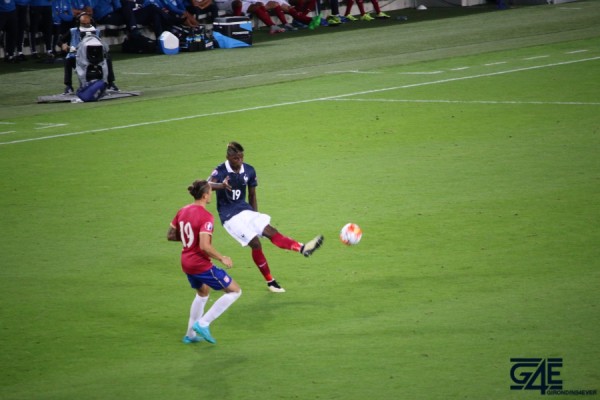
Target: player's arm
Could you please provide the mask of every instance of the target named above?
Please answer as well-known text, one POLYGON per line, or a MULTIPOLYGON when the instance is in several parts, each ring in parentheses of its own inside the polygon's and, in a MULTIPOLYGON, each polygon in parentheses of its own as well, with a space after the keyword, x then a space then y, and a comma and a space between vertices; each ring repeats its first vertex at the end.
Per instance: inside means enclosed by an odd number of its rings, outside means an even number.
POLYGON ((230 268, 234 265, 230 257, 222 255, 212 246, 211 239, 211 234, 207 232, 200 232, 200 241, 199 245, 202 251, 204 251, 207 255, 213 259, 217 260, 228 268, 230 268))
POLYGON ((170 241, 179 241, 181 240, 179 231, 171 224, 167 233, 167 240, 170 241))
POLYGON ((210 177, 208 180, 209 184, 210 184, 212 189, 215 190, 223 190, 225 189, 231 191, 231 187, 229 184, 229 176, 226 176, 222 183, 217 182, 217 178, 215 177, 210 177))
POLYGON ((257 201, 256 192, 256 187, 254 186, 249 186, 248 189, 248 202, 253 209, 254 211, 258 211, 257 201))

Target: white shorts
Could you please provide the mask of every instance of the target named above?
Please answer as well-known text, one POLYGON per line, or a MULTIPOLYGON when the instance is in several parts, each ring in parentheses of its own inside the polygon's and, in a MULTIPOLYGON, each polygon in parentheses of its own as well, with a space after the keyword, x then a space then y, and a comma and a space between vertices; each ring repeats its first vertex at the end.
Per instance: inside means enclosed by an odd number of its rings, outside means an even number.
POLYGON ((269 225, 271 217, 268 215, 253 211, 245 210, 236 215, 224 223, 223 226, 227 232, 243 246, 247 246, 250 241, 256 236, 261 237, 266 226, 269 225))

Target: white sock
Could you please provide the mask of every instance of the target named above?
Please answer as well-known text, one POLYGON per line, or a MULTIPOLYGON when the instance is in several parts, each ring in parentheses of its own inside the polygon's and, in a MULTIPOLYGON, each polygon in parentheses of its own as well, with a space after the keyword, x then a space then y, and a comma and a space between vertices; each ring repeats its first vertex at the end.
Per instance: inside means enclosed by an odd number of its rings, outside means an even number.
POLYGON ((241 290, 238 292, 232 292, 223 294, 202 317, 198 322, 200 326, 204 327, 208 326, 234 303, 241 295, 242 291, 241 290))
POLYGON ((205 306, 208 300, 209 296, 201 297, 197 293, 191 305, 187 333, 186 335, 191 338, 196 336, 196 334, 192 327, 194 323, 200 319, 203 315, 205 306))

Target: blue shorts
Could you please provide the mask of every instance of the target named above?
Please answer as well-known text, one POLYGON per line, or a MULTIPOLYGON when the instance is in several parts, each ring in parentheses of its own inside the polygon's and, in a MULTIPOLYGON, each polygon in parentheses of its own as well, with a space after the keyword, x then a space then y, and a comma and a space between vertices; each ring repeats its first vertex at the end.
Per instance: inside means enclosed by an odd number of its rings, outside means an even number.
POLYGON ((203 273, 194 275, 186 274, 192 288, 199 289, 204 283, 210 287, 215 290, 221 290, 228 287, 233 280, 227 273, 226 271, 213 265, 211 269, 203 273))

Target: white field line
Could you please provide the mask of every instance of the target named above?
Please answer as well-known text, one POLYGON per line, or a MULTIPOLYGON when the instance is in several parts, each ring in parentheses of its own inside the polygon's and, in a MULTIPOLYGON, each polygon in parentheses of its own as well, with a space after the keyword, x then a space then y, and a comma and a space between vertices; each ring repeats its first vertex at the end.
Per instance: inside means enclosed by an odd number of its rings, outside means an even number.
POLYGON ((277 75, 279 76, 292 76, 305 75, 308 73, 304 72, 300 71, 301 72, 287 73, 281 73, 277 75))
POLYGON ((343 74, 347 73, 360 74, 381 74, 381 72, 375 71, 369 71, 351 70, 341 70, 337 71, 329 71, 324 73, 329 74, 343 74))
POLYGON ((38 130, 52 128, 59 127, 69 125, 67 124, 63 124, 45 123, 41 123, 38 125, 43 125, 35 128, 33 129, 38 130))
POLYGON ((590 105, 595 106, 600 105, 600 102, 565 102, 557 101, 553 102, 543 101, 497 101, 475 100, 471 101, 467 100, 429 100, 407 99, 347 99, 333 99, 329 101, 345 101, 368 102, 389 102, 412 103, 443 103, 466 104, 496 104, 519 105, 590 105))
POLYGON ((244 108, 234 110, 192 115, 174 118, 110 127, 100 128, 82 131, 25 139, 17 140, 6 142, 0 142, 0 145, 6 145, 59 138, 80 135, 112 131, 132 128, 187 120, 207 117, 225 115, 287 106, 322 101, 341 99, 349 97, 416 87, 448 83, 465 80, 496 76, 532 70, 592 61, 599 60, 600 56, 582 59, 518 68, 501 71, 437 80, 370 90, 356 92, 333 96, 316 98, 304 100, 271 104, 267 105, 244 108))
POLYGON ((437 70, 439 71, 435 71, 425 72, 426 71, 420 72, 400 72, 397 74, 404 75, 431 75, 443 73, 443 71, 441 71, 437 70))
POLYGON ((551 57, 548 55, 539 55, 541 56, 536 56, 525 58, 523 58, 523 60, 528 61, 541 59, 551 57))

